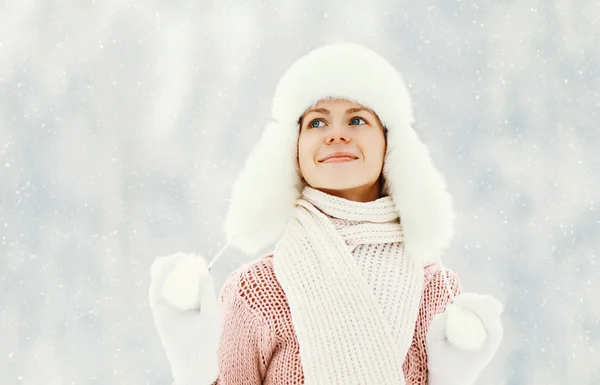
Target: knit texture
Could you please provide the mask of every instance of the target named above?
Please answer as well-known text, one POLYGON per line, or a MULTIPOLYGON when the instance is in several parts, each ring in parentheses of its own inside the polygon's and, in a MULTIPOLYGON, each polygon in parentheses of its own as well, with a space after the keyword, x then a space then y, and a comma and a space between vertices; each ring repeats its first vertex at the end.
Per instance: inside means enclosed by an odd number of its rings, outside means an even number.
MULTIPOLYGON (((389 197, 365 203, 342 199, 306 186, 285 232, 275 246, 274 272, 286 295, 299 345, 306 384, 357 385, 369 383, 404 385, 403 373, 399 364, 409 348, 416 319, 423 281, 421 261, 402 254, 401 229, 393 203, 389 197), (398 280, 385 282, 388 286, 387 290, 397 298, 389 303, 397 317, 397 329, 399 333, 394 334, 384 310, 354 259, 351 249, 360 254, 354 243, 351 248, 332 222, 332 217, 339 219, 346 229, 351 229, 352 239, 373 245, 391 245, 388 256, 373 254, 369 258, 388 263, 388 267, 398 272, 398 280), (360 222, 353 226, 349 221, 360 222)), ((376 277, 379 282, 384 277, 376 277)))
MULTIPOLYGON (((343 316, 344 306, 326 306, 332 302, 339 305, 334 297, 328 302, 316 297, 306 303, 323 307, 316 317, 299 320, 290 309, 290 295, 286 296, 281 280, 283 274, 276 275, 277 251, 239 269, 229 277, 220 296, 224 319, 219 352, 219 378, 214 384, 305 384, 306 369, 310 367, 312 376, 306 384, 337 380, 372 384, 381 383, 381 378, 401 377, 393 383, 427 384, 427 358, 425 341, 428 327, 434 315, 444 311, 449 298, 439 266, 435 264, 423 268, 402 253, 402 230, 392 200, 386 197, 370 203, 349 202, 309 188, 303 192, 304 204, 319 210, 333 225, 335 233, 340 235, 351 259, 350 263, 360 276, 353 279, 362 280, 367 293, 355 293, 351 297, 371 296, 373 302, 366 305, 375 313, 369 321, 377 323, 377 327, 364 333, 353 331, 352 341, 338 331, 348 329, 347 318, 352 318, 352 314, 343 316), (365 357, 382 360, 392 367, 388 377, 373 371, 352 373, 363 378, 345 378, 353 367, 346 367, 331 359, 345 360, 350 363, 359 362, 365 357), (366 352, 378 345, 382 350, 390 349, 392 358, 366 352), (302 354, 298 337, 298 326, 308 328, 308 337, 304 338, 302 354), (302 356, 311 360, 325 361, 324 370, 314 362, 308 367, 302 364, 302 356), (329 329, 314 332, 322 323, 329 324, 329 329), (331 345, 335 347, 324 355, 320 350, 331 345), (320 338, 329 342, 320 344, 310 339, 320 338), (320 318, 320 323, 309 323, 314 318, 320 318), (389 339, 383 343, 377 340, 385 337, 389 339), (307 355, 306 349, 312 349, 311 355, 307 355)), ((447 272, 455 296, 461 291, 456 275, 447 272)), ((300 311, 317 311, 308 307, 298 307, 300 311)), ((324 299, 336 293, 328 293, 325 284, 324 299)), ((380 362, 372 362, 373 369, 377 368, 380 362)), ((322 285, 322 281, 309 283, 322 285)), ((311 273, 318 274, 322 268, 311 273)))

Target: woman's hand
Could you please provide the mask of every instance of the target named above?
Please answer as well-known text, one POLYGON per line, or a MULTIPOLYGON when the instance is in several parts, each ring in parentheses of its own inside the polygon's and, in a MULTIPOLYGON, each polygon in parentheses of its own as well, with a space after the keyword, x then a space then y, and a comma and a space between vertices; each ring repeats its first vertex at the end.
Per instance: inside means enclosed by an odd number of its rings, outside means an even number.
POLYGON ((176 385, 196 385, 211 384, 218 378, 218 350, 221 325, 221 315, 212 277, 203 258, 192 254, 177 253, 170 256, 156 258, 151 268, 152 279, 149 290, 149 299, 157 330, 167 353, 176 385))
POLYGON ((501 322, 502 305, 497 299, 490 295, 481 295, 473 293, 465 293, 457 296, 454 303, 448 305, 446 312, 436 315, 432 321, 427 334, 427 349, 429 376, 429 385, 469 385, 475 382, 480 373, 491 360, 499 347, 503 334, 503 330, 501 322))

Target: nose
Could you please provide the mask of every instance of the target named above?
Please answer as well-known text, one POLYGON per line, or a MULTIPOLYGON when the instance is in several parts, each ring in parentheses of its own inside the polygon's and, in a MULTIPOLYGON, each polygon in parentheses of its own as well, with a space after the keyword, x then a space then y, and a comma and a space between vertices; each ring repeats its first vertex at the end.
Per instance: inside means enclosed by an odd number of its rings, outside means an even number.
POLYGON ((347 126, 338 123, 331 126, 330 130, 328 130, 326 137, 326 143, 329 144, 337 142, 346 142, 346 143, 350 141, 350 134, 347 126))

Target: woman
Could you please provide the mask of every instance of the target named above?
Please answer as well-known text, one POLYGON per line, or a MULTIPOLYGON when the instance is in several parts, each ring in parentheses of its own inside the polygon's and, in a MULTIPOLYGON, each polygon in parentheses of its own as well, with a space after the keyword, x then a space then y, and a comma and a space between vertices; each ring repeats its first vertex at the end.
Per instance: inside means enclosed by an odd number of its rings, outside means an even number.
POLYGON ((453 211, 443 178, 434 166, 427 149, 411 127, 412 113, 410 98, 400 74, 381 56, 359 45, 346 43, 325 46, 313 51, 293 64, 277 85, 272 110, 273 121, 266 128, 234 186, 224 227, 230 243, 250 254, 274 244, 272 252, 240 268, 226 280, 218 305, 205 259, 181 253, 157 259, 153 265, 150 301, 159 334, 165 346, 176 384, 390 384, 471 385, 496 352, 503 334, 500 319, 502 305, 492 296, 462 293, 457 276, 444 270, 439 257, 452 236, 453 211))

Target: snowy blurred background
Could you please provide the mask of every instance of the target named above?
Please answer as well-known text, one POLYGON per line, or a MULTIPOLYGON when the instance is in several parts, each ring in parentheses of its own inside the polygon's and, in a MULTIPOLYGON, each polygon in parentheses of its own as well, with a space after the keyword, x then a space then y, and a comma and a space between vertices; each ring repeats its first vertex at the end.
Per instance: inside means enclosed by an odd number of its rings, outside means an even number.
MULTIPOLYGON (((0 384, 170 384, 169 366, 154 327, 147 299, 150 266, 155 256, 184 251, 213 255, 225 244, 221 227, 232 181, 268 119, 271 99, 278 78, 293 61, 319 45, 344 39, 365 44, 382 53, 402 71, 413 95, 418 131, 445 174, 458 212, 457 235, 444 257, 447 265, 459 274, 467 291, 494 294, 505 302, 506 337, 498 355, 481 376, 478 384, 600 384, 600 125, 600 3, 596 0, 459 1, 449 0, 347 2, 299 1, 83 0, 5 0, 0 3, 0 384)), ((252 258, 230 248, 216 267, 219 288, 228 273, 252 258)))

